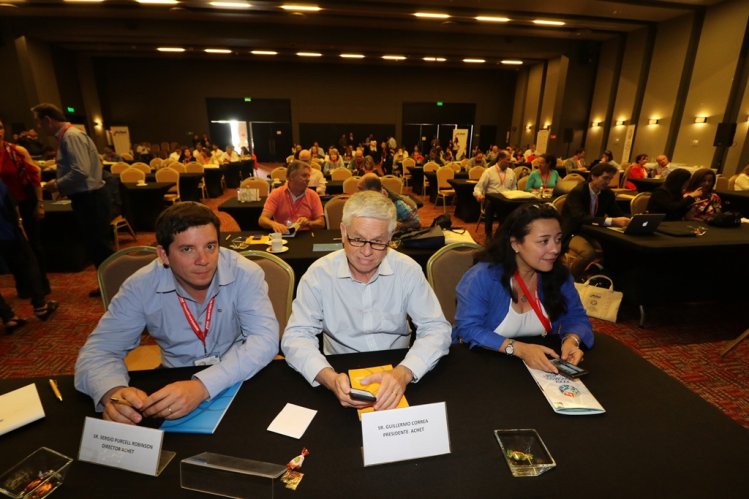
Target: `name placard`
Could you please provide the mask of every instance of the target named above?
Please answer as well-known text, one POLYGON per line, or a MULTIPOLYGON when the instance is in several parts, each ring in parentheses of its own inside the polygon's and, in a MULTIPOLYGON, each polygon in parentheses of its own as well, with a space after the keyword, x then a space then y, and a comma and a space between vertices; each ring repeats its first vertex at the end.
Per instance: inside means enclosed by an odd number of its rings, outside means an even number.
POLYGON ((130 425, 88 417, 86 417, 78 456, 79 460, 123 469, 153 476, 158 476, 175 455, 175 452, 161 450, 164 432, 160 430, 130 425))
POLYGON ((445 402, 441 402, 383 411, 377 411, 361 414, 364 466, 414 459, 451 453, 445 402))

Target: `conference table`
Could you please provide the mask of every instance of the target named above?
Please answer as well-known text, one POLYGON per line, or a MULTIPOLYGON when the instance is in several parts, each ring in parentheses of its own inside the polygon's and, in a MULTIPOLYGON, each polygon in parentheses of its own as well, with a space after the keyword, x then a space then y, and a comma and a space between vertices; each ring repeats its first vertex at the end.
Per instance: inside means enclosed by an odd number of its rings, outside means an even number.
MULTIPOLYGON (((203 179, 204 175, 202 173, 194 172, 186 173, 180 172, 179 180, 180 198, 183 201, 191 201, 200 202, 202 195, 200 187, 200 183, 203 179)), ((145 178, 145 182, 156 182, 156 177, 155 173, 148 173, 145 178)), ((112 174, 112 176, 118 183, 120 180, 120 174, 112 174)))
POLYGON ((120 182, 120 190, 122 202, 122 208, 123 214, 135 231, 154 231, 155 220, 165 207, 166 203, 164 197, 168 190, 176 185, 174 182, 152 182, 141 185, 134 183, 120 182))
MULTIPOLYGON (((615 289, 623 292, 624 301, 638 306, 640 311, 640 325, 644 324, 646 306, 670 303, 686 303, 691 301, 724 299, 739 301, 749 297, 749 287, 743 284, 749 281, 749 268, 744 264, 749 253, 749 223, 735 228, 719 228, 702 224, 707 229, 703 236, 687 237, 677 237, 656 232, 650 235, 629 235, 604 227, 589 225, 582 225, 582 234, 597 240, 602 246, 604 257, 603 265, 613 280, 615 289)), ((694 222, 664 222, 676 227, 693 227, 701 224, 694 222)))
POLYGON ((89 265, 89 261, 84 238, 73 211, 70 200, 62 200, 56 201, 44 200, 45 217, 41 221, 41 241, 44 253, 46 268, 47 272, 79 272, 89 265))
POLYGON ((423 189, 424 174, 424 170, 423 166, 408 166, 407 168, 411 175, 410 183, 412 188, 412 191, 417 194, 422 195, 424 194, 423 189))
POLYGON ((481 206, 472 193, 478 180, 460 179, 449 179, 448 182, 456 192, 456 197, 455 216, 466 222, 473 222, 478 220, 480 215, 481 206))
MULTIPOLYGON (((590 372, 583 381, 608 412, 595 416, 566 416, 555 414, 520 360, 481 349, 472 350, 456 344, 422 380, 407 387, 406 397, 410 406, 445 402, 451 454, 363 468, 361 427, 354 409, 345 408, 323 387, 313 388, 282 360, 275 360, 244 384, 213 435, 165 433, 162 449, 175 451, 177 455, 158 478, 75 460, 63 484, 54 494, 54 498, 113 497, 125 496, 198 498, 207 496, 180 488, 180 461, 205 451, 284 465, 306 447, 309 452, 300 471, 305 475, 295 492, 276 481, 273 488, 275 498, 367 497, 556 497, 597 498, 612 494, 616 497, 744 497, 749 482, 744 464, 749 443, 749 432, 711 405, 612 338, 601 334, 583 363, 590 372), (495 438, 494 429, 536 429, 558 466, 536 478, 512 478, 495 438), (266 427, 288 402, 318 411, 300 440, 269 432, 266 427)), ((74 390, 72 376, 56 376, 64 402, 56 401, 45 378, 0 380, 0 393, 35 383, 47 417, 0 437, 0 470, 6 469, 43 445, 76 459, 85 416, 98 417, 90 399, 74 390)), ((337 371, 401 362, 405 350, 388 351, 328 356, 337 371)), ((199 367, 131 372, 131 385, 150 393, 171 382, 188 379, 199 367)), ((157 427, 161 421, 146 419, 145 426, 157 427)))
POLYGON ((211 198, 220 197, 223 193, 223 188, 222 184, 223 174, 223 168, 216 166, 206 166, 204 169, 204 175, 207 197, 211 198))
MULTIPOLYGON (((542 198, 536 195, 514 197, 506 196, 504 192, 490 193, 486 195, 486 201, 493 204, 494 212, 494 217, 499 220, 501 224, 511 212, 521 205, 532 202, 535 203, 552 202, 552 198, 542 198)), ((516 193, 525 192, 513 190, 508 192, 516 193)))
POLYGON ((219 205, 218 210, 229 214, 236 220, 241 230, 245 231, 260 230, 261 228, 257 222, 262 212, 263 207, 265 203, 266 197, 261 197, 259 201, 241 202, 235 198, 231 198, 219 205))
POLYGON ((651 192, 664 183, 664 179, 660 178, 628 178, 627 180, 631 182, 635 185, 638 192, 651 192))
POLYGON ((726 211, 730 210, 740 213, 742 217, 749 218, 749 191, 721 190, 714 191, 719 195, 722 201, 723 210, 726 211))

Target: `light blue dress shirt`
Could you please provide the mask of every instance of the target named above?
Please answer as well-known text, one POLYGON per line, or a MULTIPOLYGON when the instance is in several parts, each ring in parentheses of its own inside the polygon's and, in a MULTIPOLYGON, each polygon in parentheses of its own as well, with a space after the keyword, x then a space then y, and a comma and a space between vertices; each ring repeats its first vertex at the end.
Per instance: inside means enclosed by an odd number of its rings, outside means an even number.
POLYGON ((60 140, 57 159, 56 182, 58 190, 63 194, 67 196, 84 192, 97 190, 103 186, 102 172, 103 168, 95 145, 90 137, 76 127, 70 127, 63 133, 63 128, 57 136, 63 136, 60 140))
POLYGON ((122 286, 94 331, 81 350, 76 364, 75 385, 78 390, 91 396, 98 410, 104 410, 99 400, 111 389, 118 386, 128 386, 129 376, 123 360, 126 354, 139 344, 142 332, 145 328, 160 346, 163 367, 178 367, 193 366, 196 361, 213 355, 221 361, 195 374, 205 386, 211 398, 236 382, 248 379, 269 363, 278 352, 279 326, 270 302, 264 273, 258 265, 230 250, 221 247, 217 269, 204 302, 199 304, 177 284, 171 271, 156 260, 133 274, 122 286), (177 294, 184 298, 190 311, 200 327, 204 329, 206 312, 211 298, 216 297, 205 348, 190 326, 180 305, 177 294))

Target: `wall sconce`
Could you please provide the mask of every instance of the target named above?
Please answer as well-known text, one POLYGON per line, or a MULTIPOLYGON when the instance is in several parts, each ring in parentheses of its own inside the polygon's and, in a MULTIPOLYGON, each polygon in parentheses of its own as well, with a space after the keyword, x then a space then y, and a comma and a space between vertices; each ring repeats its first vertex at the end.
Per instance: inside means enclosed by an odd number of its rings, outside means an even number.
POLYGON ((545 123, 543 129, 545 130, 549 130, 551 127, 551 123, 547 123, 549 122, 545 123))
POLYGON ((616 126, 622 126, 626 124, 626 120, 617 120, 615 123, 616 126))
POLYGON ((527 131, 531 131, 533 128, 533 124, 530 124, 530 123, 526 125, 526 129, 527 131))
POLYGON ((697 124, 703 124, 707 122, 707 117, 703 116, 696 116, 694 119, 694 123, 697 124))
POLYGON ((591 127, 599 127, 601 126, 601 122, 599 121, 594 121, 591 123, 591 127))
POLYGON ((661 119, 655 118, 651 118, 649 119, 648 120, 648 125, 658 125, 660 120, 661 119))

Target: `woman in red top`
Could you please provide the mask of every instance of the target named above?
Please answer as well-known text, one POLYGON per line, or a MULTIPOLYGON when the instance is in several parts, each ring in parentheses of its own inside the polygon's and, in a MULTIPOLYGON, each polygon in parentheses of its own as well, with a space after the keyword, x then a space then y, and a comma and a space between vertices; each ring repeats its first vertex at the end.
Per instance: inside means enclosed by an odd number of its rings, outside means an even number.
MULTIPOLYGON (((648 173, 644 166, 648 160, 648 156, 645 154, 640 154, 636 156, 636 157, 634 162, 630 165, 629 170, 627 174, 627 178, 643 179, 648 177, 648 173)), ((624 183, 626 187, 624 188, 637 191, 635 184, 628 181, 624 183)))
MULTIPOLYGON (((0 119, 0 179, 7 187, 17 204, 20 212, 23 227, 29 242, 38 262, 44 285, 44 290, 47 295, 50 291, 49 284, 46 273, 44 253, 41 245, 40 222, 44 217, 44 207, 41 186, 41 170, 34 162, 26 149, 18 145, 5 141, 5 131, 3 123, 0 119)), ((27 289, 17 288, 20 297, 26 297, 30 294, 27 289)))

